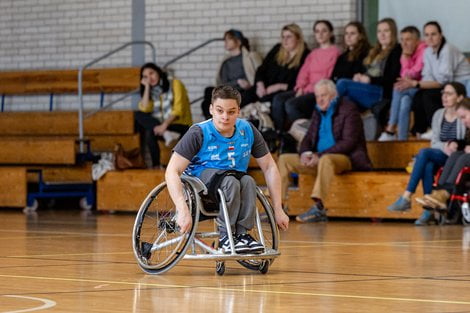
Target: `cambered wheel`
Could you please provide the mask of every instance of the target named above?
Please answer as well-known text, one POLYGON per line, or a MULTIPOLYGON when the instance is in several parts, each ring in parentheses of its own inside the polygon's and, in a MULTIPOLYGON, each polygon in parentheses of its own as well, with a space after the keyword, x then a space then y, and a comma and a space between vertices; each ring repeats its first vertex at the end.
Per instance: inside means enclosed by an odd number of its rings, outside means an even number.
POLYGON ((461 205, 461 206, 462 224, 466 226, 469 225, 470 225, 470 207, 469 209, 468 205, 461 205))
POLYGON ((190 184, 183 180, 183 193, 192 216, 193 222, 192 228, 189 232, 184 234, 180 233, 176 221, 176 207, 171 199, 165 182, 154 188, 148 195, 142 204, 137 214, 133 231, 133 250, 138 263, 142 270, 150 274, 159 274, 167 271, 177 264, 180 259, 183 258, 190 243, 194 237, 196 230, 198 224, 193 221, 198 221, 199 217, 198 202, 201 202, 190 184))
MULTIPOLYGON (((256 207, 261 218, 260 224, 261 226, 261 232, 263 235, 265 244, 265 248, 277 250, 279 245, 278 234, 278 229, 275 221, 274 216, 273 210, 269 202, 262 192, 258 187, 257 189, 257 196, 256 207)), ((258 259, 256 260, 239 260, 238 262, 243 266, 248 269, 256 271, 261 271, 264 263, 267 263, 266 272, 269 265, 275 260, 266 260, 258 259)), ((261 240, 256 222, 255 223, 255 227, 250 232, 250 233, 254 239, 261 243, 261 240)))

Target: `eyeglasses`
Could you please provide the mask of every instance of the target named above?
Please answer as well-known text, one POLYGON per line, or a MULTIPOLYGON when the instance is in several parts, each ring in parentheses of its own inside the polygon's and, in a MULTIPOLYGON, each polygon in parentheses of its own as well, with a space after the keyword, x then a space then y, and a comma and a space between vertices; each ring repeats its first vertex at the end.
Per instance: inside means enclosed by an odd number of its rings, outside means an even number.
POLYGON ((447 96, 451 96, 456 94, 455 92, 447 91, 442 90, 441 93, 443 95, 447 96))

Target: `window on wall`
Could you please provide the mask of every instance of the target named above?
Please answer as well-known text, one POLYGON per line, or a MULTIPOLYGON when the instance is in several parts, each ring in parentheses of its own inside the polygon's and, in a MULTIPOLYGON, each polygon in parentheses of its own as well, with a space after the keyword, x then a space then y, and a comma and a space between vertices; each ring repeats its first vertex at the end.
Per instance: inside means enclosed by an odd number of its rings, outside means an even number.
POLYGON ((427 21, 435 20, 439 22, 448 41, 455 45, 463 52, 470 52, 470 42, 467 30, 470 26, 470 20, 467 13, 470 12, 470 1, 466 0, 450 0, 446 1, 438 0, 357 0, 363 1, 364 23, 370 35, 371 41, 375 42, 375 29, 377 21, 385 17, 390 17, 395 19, 399 30, 408 25, 413 25, 422 31, 422 27, 427 21))

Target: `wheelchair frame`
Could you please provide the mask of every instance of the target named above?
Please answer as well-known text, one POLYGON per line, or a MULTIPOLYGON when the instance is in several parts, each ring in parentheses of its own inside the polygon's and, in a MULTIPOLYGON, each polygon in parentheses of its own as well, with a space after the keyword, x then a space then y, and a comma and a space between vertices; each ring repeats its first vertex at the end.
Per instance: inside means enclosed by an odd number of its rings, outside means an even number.
POLYGON ((157 206, 156 211, 150 214, 148 210, 166 188, 166 182, 161 183, 150 192, 143 202, 137 214, 133 230, 133 250, 138 264, 144 272, 151 274, 160 274, 169 270, 182 259, 195 260, 216 260, 216 274, 223 275, 225 271, 225 261, 234 260, 249 269, 259 271, 264 274, 268 272, 269 265, 281 254, 278 250, 279 240, 278 228, 275 222, 273 210, 269 202, 259 187, 257 187, 257 200, 266 215, 267 223, 261 220, 258 205, 255 211, 255 226, 256 232, 252 235, 258 238, 265 248, 264 252, 260 254, 236 254, 234 244, 224 193, 218 188, 218 194, 221 200, 219 206, 224 216, 226 229, 231 249, 231 254, 224 253, 217 247, 219 232, 197 232, 200 214, 207 217, 213 218, 219 215, 219 211, 213 212, 205 210, 201 196, 207 196, 208 192, 207 187, 196 177, 184 175, 181 178, 183 185, 183 193, 191 213, 193 222, 189 233, 182 234, 178 232, 176 221, 176 211, 171 200, 162 207, 157 206), (152 237, 152 242, 145 241, 146 237, 142 233, 147 224, 146 219, 151 221, 151 231, 157 232, 152 237), (160 253, 164 254, 166 249, 174 246, 173 250, 157 264, 153 264, 152 259, 153 255, 160 253), (267 234, 272 238, 267 238, 263 230, 264 223, 268 224, 271 233, 267 234), (205 243, 203 239, 211 239, 216 239, 211 246, 205 243))

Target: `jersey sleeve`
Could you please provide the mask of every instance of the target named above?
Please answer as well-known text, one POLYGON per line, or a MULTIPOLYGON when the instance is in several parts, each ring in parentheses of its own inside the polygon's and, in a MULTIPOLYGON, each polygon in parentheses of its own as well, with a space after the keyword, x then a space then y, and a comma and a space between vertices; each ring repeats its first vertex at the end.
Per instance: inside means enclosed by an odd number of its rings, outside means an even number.
POLYGON ((250 125, 253 131, 254 139, 254 140, 251 153, 253 157, 258 158, 260 158, 264 156, 269 153, 269 150, 265 141, 261 133, 250 123, 250 125))
POLYGON ((191 161, 196 154, 198 153, 202 146, 203 138, 202 131, 200 127, 194 124, 179 141, 174 148, 173 151, 177 153, 189 161, 191 161))

